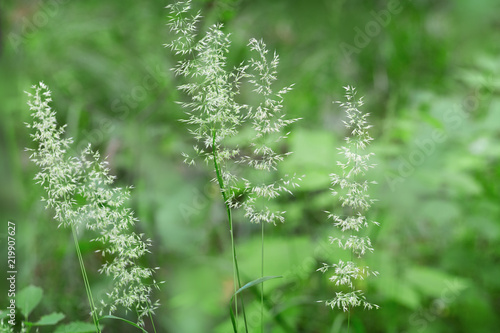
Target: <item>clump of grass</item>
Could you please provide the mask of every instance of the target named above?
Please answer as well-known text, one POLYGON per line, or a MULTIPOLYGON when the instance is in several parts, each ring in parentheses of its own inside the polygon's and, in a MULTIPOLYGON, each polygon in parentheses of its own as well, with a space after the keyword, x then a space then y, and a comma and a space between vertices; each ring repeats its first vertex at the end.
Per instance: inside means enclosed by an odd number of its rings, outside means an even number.
MULTIPOLYGON (((222 24, 214 24, 203 34, 198 34, 197 25, 201 18, 200 12, 192 13, 190 1, 176 3, 168 6, 170 13, 168 25, 177 37, 167 45, 175 54, 183 56, 173 70, 176 75, 184 77, 187 82, 177 87, 191 98, 188 102, 178 102, 185 110, 187 117, 183 121, 189 125, 189 131, 198 143, 194 147, 194 153, 208 164, 212 164, 215 172, 214 182, 218 183, 227 213, 231 241, 234 277, 235 305, 237 310, 237 290, 242 286, 237 261, 233 223, 232 210, 242 208, 250 222, 260 224, 264 235, 264 223, 284 222, 284 211, 269 208, 267 202, 285 193, 292 194, 291 190, 297 186, 296 177, 287 175, 275 181, 267 181, 277 170, 277 166, 290 152, 278 153, 276 148, 287 135, 285 128, 299 119, 288 119, 283 111, 283 96, 291 90, 291 86, 275 91, 273 85, 277 78, 277 68, 280 60, 276 52, 269 60, 268 51, 264 42, 252 38, 248 44, 252 57, 233 68, 228 68, 227 57, 231 43, 229 34, 225 33, 222 24), (237 101, 243 83, 252 87, 257 101, 256 105, 243 104, 237 101), (253 133, 252 139, 247 144, 235 145, 230 141, 243 131, 253 133), (247 166, 252 172, 252 177, 243 178, 240 173, 234 172, 237 167, 247 166)), ((195 164, 195 158, 183 152, 187 164, 195 164)))
POLYGON ((36 149, 26 149, 31 152, 30 159, 41 169, 34 178, 44 189, 46 194, 42 199, 46 204, 46 208, 54 210, 54 219, 59 222, 59 226, 71 228, 86 290, 90 305, 92 317, 98 331, 99 315, 114 313, 120 306, 137 313, 137 323, 144 326, 143 316, 151 316, 160 303, 152 300, 153 286, 158 286, 153 277, 154 269, 140 266, 137 262, 150 250, 151 239, 144 239, 143 234, 137 234, 131 229, 139 221, 134 216, 133 211, 125 206, 130 196, 130 188, 112 187, 115 177, 111 175, 106 161, 102 161, 98 152, 92 151, 89 144, 77 157, 68 152, 73 142, 71 138, 63 138, 65 126, 58 127, 55 114, 50 105, 52 93, 44 83, 32 87, 35 93, 26 92, 30 98, 28 104, 32 112, 33 122, 26 125, 34 130, 31 136, 38 146, 36 149), (93 297, 78 243, 78 231, 85 228, 95 231, 98 235, 93 241, 99 241, 103 246, 100 252, 106 261, 98 272, 112 277, 113 285, 106 298, 96 304, 93 297))
POLYGON ((346 86, 346 102, 338 102, 347 114, 347 120, 343 122, 351 135, 345 138, 345 145, 339 149, 344 161, 337 162, 342 170, 342 175, 334 174, 330 175, 332 183, 331 189, 334 196, 338 196, 340 202, 344 210, 345 214, 327 212, 329 219, 333 220, 333 225, 348 235, 330 236, 330 243, 335 244, 341 248, 350 251, 350 260, 345 262, 341 260, 331 265, 325 263, 317 270, 324 273, 332 269, 334 271, 329 280, 337 286, 345 286, 348 290, 336 292, 334 299, 322 301, 333 309, 338 308, 350 314, 352 308, 362 306, 366 309, 378 308, 380 306, 368 302, 364 294, 361 290, 356 289, 356 280, 361 280, 371 275, 378 275, 377 271, 372 270, 366 266, 359 266, 353 259, 353 254, 360 258, 368 252, 374 252, 369 236, 360 236, 361 231, 371 224, 380 224, 365 217, 365 213, 375 201, 368 194, 369 185, 377 182, 362 179, 366 171, 376 166, 368 161, 374 153, 364 153, 365 148, 369 145, 372 139, 368 131, 372 126, 367 123, 368 114, 358 110, 363 104, 363 98, 357 99, 355 87, 346 86))

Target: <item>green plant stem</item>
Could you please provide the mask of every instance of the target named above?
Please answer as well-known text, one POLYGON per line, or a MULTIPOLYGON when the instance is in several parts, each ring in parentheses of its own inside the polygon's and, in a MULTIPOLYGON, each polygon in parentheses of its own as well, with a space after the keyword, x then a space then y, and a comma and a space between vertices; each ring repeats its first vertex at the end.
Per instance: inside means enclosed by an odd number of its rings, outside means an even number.
MULTIPOLYGON (((351 310, 352 308, 350 304, 349 306, 348 313, 348 333, 350 333, 350 328, 351 310)), ((350 261, 353 262, 353 251, 351 247, 350 256, 350 261)), ((355 162, 355 167, 357 170, 358 166, 358 159, 356 159, 355 162)), ((355 209, 351 208, 351 216, 355 215, 354 214, 354 210, 355 209)), ((356 143, 356 156, 358 156, 358 147, 356 143)), ((350 231, 351 237, 351 239, 353 235, 353 231, 352 229, 350 231)), ((351 283, 351 292, 353 292, 353 287, 351 283)), ((355 179, 356 181, 356 177, 355 175, 355 179)))
POLYGON ((149 315, 153 329, 154 332, 156 333, 156 330, 153 318, 151 312, 149 312, 149 315))
MULTIPOLYGON (((217 162, 218 157, 217 153, 216 144, 216 130, 213 130, 213 136, 212 151, 215 169, 218 182, 225 205, 229 224, 232 251, 233 269, 234 276, 233 279, 235 287, 235 294, 240 287, 241 289, 241 282, 239 269, 238 265, 235 245, 234 238, 234 232, 233 225, 231 208, 230 208, 225 188, 224 182, 221 175, 219 166, 217 162)), ((243 300, 241 298, 242 311, 244 319, 245 329, 247 333, 248 333, 248 329, 244 304, 243 300)), ((234 300, 235 304, 235 308, 236 316, 238 313, 238 305, 237 296, 236 294, 234 300)))
MULTIPOLYGON (((261 277, 264 277, 264 224, 261 220, 261 277)), ((264 331, 264 322, 263 318, 264 308, 264 282, 262 282, 261 287, 261 333, 265 332, 264 331)))
POLYGON ((90 285, 86 271, 82 255, 80 249, 76 232, 76 228, 73 224, 71 227, 76 250, 79 263, 82 274, 82 279, 83 277, 85 287, 91 310, 92 317, 94 324, 96 328, 96 332, 100 333, 99 323, 99 319, 97 315, 96 308, 93 298, 90 285))
POLYGON ((351 311, 351 305, 349 305, 348 312, 348 333, 350 333, 350 327, 351 311))

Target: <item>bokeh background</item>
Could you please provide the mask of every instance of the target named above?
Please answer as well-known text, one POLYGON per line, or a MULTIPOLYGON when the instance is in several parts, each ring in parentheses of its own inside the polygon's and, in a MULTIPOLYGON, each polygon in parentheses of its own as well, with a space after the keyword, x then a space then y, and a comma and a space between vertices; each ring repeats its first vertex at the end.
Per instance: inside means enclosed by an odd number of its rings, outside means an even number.
MULTIPOLYGON (((196 8, 203 10, 202 30, 217 21, 223 21, 233 41, 229 62, 234 64, 248 58, 248 38, 263 38, 281 57, 277 87, 295 83, 294 90, 285 97, 287 115, 303 119, 292 126, 287 148, 295 153, 282 164, 281 173, 307 175, 293 197, 284 197, 277 202, 287 212, 285 224, 266 226, 266 275, 283 275, 282 279, 266 283, 267 307, 264 314, 267 332, 346 332, 347 316, 315 301, 331 297, 336 290, 317 269, 324 262, 335 262, 343 255, 326 241, 336 232, 323 211, 339 209, 339 203, 329 194, 329 174, 336 171, 337 150, 345 134, 342 111, 332 101, 343 99, 343 85, 354 85, 365 98, 364 110, 371 113, 373 145, 377 167, 370 176, 379 183, 370 193, 379 200, 369 213, 381 226, 369 230, 376 251, 366 257, 367 263, 381 274, 362 283, 368 299, 382 307, 375 311, 355 310, 350 332, 496 332, 500 323, 500 3, 495 0, 430 1, 260 0, 193 0, 196 8)), ((79 1, 63 0, 6 0, 0 4, 0 217, 1 267, 6 267, 6 223, 13 220, 17 225, 18 290, 31 284, 44 288, 42 303, 32 312, 32 320, 55 311, 66 314, 64 322, 89 320, 87 302, 69 230, 59 228, 39 200, 42 192, 32 179, 36 171, 23 147, 33 147, 25 122, 31 121, 24 91, 42 79, 51 89, 60 124, 68 123, 67 134, 75 139, 75 152, 89 142, 107 158, 120 186, 135 185, 130 204, 142 222, 136 228, 154 240, 153 253, 144 264, 161 267, 157 278, 166 282, 157 296, 163 302, 155 318, 158 332, 231 332, 227 305, 233 289, 229 235, 220 195, 211 180, 214 171, 200 163, 192 168, 184 164, 181 152, 190 151, 193 141, 182 122, 183 112, 175 102, 184 98, 175 88, 179 81, 170 70, 178 59, 162 45, 172 39, 166 27, 168 1, 96 0, 79 1)), ((247 282, 260 276, 260 228, 236 214, 236 238, 240 265, 247 282)), ((80 242, 96 295, 105 291, 105 283, 95 272, 101 263, 84 234, 80 242)), ((250 291, 245 296, 252 332, 259 332, 260 300, 250 291)), ((104 332, 134 332, 133 328, 108 321, 104 332)), ((1 271, 0 290, 7 290, 5 268, 1 271)), ((7 307, 7 297, 1 296, 0 307, 7 307)), ((53 326, 39 330, 52 333, 53 326)))

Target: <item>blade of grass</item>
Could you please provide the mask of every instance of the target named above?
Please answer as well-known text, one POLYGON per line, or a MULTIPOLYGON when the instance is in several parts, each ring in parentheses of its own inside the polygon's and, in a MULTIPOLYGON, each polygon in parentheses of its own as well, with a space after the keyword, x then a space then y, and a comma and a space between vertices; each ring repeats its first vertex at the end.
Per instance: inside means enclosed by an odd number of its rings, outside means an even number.
POLYGON ((81 271, 84 282, 85 288, 89 302, 90 307, 93 321, 96 328, 96 332, 100 333, 101 331, 98 324, 99 320, 97 316, 96 309, 92 294, 90 285, 82 256, 79 245, 75 226, 71 227, 74 242, 81 271))
MULTIPOLYGON (((292 327, 287 323, 281 312, 274 312, 272 316, 272 321, 273 319, 275 323, 281 327, 284 332, 292 332, 294 331, 292 327)), ((273 308, 275 304, 265 295, 263 296, 260 294, 258 289, 254 288, 250 288, 249 291, 251 291, 254 295, 256 299, 263 298, 265 308, 266 308, 270 313, 273 308)))
POLYGON ((125 322, 129 324, 134 327, 138 328, 140 330, 145 333, 149 333, 147 331, 135 323, 124 318, 119 317, 111 315, 107 315, 98 319, 98 321, 102 320, 103 319, 111 319, 120 320, 125 322))
POLYGON ((230 307, 230 313, 231 321, 233 325, 233 331, 236 333, 238 332, 234 313, 231 305, 239 293, 254 286, 262 283, 265 281, 272 279, 280 278, 283 276, 268 276, 266 277, 262 277, 258 279, 252 281, 246 284, 235 292, 231 298, 230 307))

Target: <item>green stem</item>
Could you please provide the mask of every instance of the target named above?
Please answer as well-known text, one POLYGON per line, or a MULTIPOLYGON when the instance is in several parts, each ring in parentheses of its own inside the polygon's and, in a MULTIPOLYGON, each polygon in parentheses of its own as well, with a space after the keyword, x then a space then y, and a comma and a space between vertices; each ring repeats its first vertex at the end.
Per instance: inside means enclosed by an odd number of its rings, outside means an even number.
MULTIPOLYGON (((226 194, 224 182, 222 178, 219 166, 217 162, 218 156, 216 146, 216 130, 213 130, 213 137, 212 150, 214 163, 214 167, 216 172, 217 179, 226 208, 229 225, 232 253, 233 267, 233 271, 234 275, 233 278, 235 289, 235 295, 234 299, 236 316, 238 315, 238 304, 236 292, 242 286, 241 283, 239 268, 237 258, 235 245, 234 238, 234 233, 232 217, 232 213, 231 209, 229 205, 227 194, 226 194)), ((248 333, 248 329, 244 304, 243 300, 241 300, 242 310, 244 319, 245 329, 247 333, 248 333)))
MULTIPOLYGON (((150 308, 149 315, 149 319, 151 319, 151 324, 153 327, 153 332, 157 333, 156 332, 156 330, 155 323, 153 319, 153 315, 151 314, 151 310, 150 308)), ((151 301, 148 303, 151 304, 151 301)))
MULTIPOLYGON (((351 311, 352 307, 353 306, 349 305, 348 318, 348 333, 350 333, 350 327, 351 311)), ((350 259, 352 263, 353 261, 353 249, 351 248, 350 255, 350 259)), ((356 143, 355 155, 358 156, 358 144, 356 143)), ((356 171, 358 168, 358 159, 356 159, 355 161, 355 165, 356 171)), ((354 214, 354 210, 351 206, 351 216, 355 215, 354 214)), ((353 235, 353 231, 352 229, 351 230, 350 229, 351 239, 353 235)), ((352 284, 351 285, 351 292, 353 292, 354 288, 352 284)), ((354 177, 355 182, 357 179, 356 174, 354 177)))
POLYGON ((154 322, 151 311, 150 310, 149 315, 153 329, 154 332, 156 333, 156 329, 154 323, 154 322))
POLYGON ((98 325, 99 320, 97 315, 96 308, 93 298, 90 285, 86 271, 82 255, 80 249, 76 232, 76 229, 74 225, 71 225, 72 233, 75 246, 80 267, 81 270, 85 288, 91 310, 92 317, 94 324, 96 328, 96 332, 100 333, 99 323, 98 325))
POLYGON ((351 307, 349 304, 348 319, 348 333, 350 333, 350 323, 351 311, 351 307))
MULTIPOLYGON (((261 223, 261 277, 264 277, 264 224, 262 220, 261 223)), ((265 332, 264 331, 264 322, 263 318, 264 308, 264 282, 262 282, 261 287, 261 333, 265 332)))

